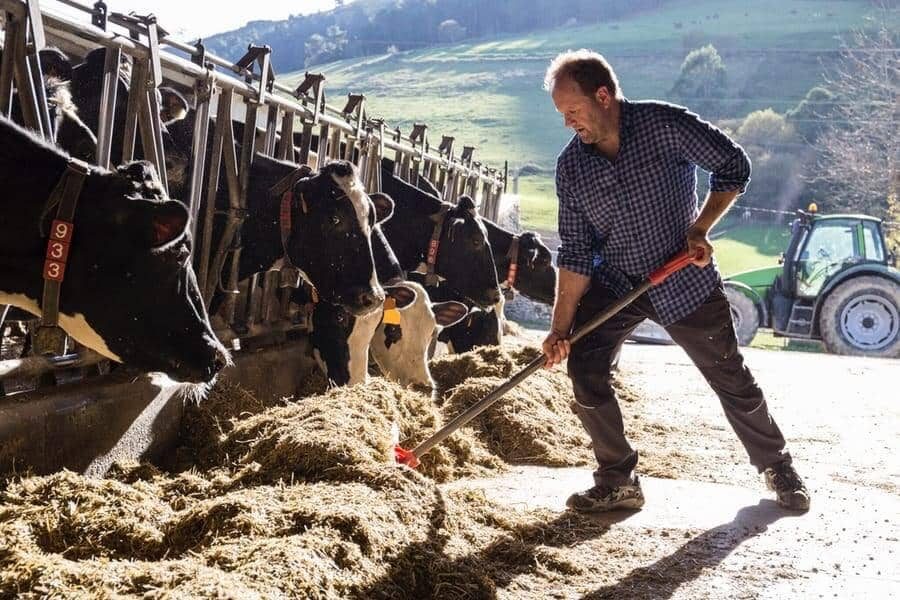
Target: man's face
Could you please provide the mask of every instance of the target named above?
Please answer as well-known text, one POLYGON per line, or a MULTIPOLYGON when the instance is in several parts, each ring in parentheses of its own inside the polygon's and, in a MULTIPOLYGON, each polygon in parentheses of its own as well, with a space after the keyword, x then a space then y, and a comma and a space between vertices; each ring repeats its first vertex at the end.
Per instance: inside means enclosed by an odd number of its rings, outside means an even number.
POLYGON ((556 81, 551 94, 556 110, 563 115, 565 126, 572 129, 583 143, 592 144, 600 142, 609 126, 607 112, 611 98, 605 87, 599 88, 593 96, 586 95, 575 81, 569 78, 563 78, 556 81))

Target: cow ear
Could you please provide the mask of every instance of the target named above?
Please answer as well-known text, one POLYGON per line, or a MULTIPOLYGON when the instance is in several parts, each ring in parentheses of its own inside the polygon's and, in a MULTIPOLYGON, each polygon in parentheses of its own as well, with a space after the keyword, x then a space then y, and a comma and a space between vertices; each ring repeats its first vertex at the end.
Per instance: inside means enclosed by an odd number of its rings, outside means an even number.
POLYGON ((387 220, 392 216, 394 208, 394 203, 391 197, 384 193, 376 192, 376 193, 368 194, 375 207, 376 217, 376 222, 381 223, 387 220))
POLYGON ((161 120, 165 123, 169 123, 182 120, 186 117, 190 107, 184 96, 174 89, 170 87, 160 87, 159 90, 162 100, 160 115, 161 120))
POLYGON ((400 284, 401 285, 389 286, 384 287, 385 292, 396 301, 396 307, 399 309, 404 309, 414 303, 417 297, 417 292, 413 288, 400 284))
POLYGON ((153 207, 150 212, 150 218, 146 226, 147 238, 150 246, 155 248, 166 245, 177 239, 185 232, 188 222, 188 213, 184 205, 177 201, 172 200, 160 203, 152 203, 153 207))
POLYGON ((459 197, 457 204, 457 208, 469 212, 473 217, 477 217, 477 213, 474 201, 469 195, 463 195, 459 197))
POLYGON ((39 58, 42 74, 46 77, 54 77, 64 81, 71 81, 72 73, 72 67, 70 59, 59 49, 55 47, 47 47, 39 50, 39 58))
POLYGON ((468 313, 468 307, 460 302, 452 301, 432 303, 432 309, 434 313, 437 325, 444 328, 449 327, 459 322, 465 318, 468 313))

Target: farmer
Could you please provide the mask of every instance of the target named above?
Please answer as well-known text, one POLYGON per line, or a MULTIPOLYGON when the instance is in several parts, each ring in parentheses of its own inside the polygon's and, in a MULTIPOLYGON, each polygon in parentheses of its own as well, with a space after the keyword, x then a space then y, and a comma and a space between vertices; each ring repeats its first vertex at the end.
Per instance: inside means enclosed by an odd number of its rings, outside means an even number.
POLYGON ((600 54, 586 50, 557 55, 547 70, 544 84, 564 122, 575 134, 557 158, 556 187, 559 200, 559 276, 551 330, 543 343, 547 369, 567 358, 575 397, 574 409, 591 438, 599 467, 594 473, 594 486, 569 497, 567 507, 586 512, 641 508, 645 500, 635 470, 639 456, 624 436, 622 416, 610 380, 610 363, 627 337, 646 317, 659 323, 686 352, 721 400, 725 414, 756 468, 763 473, 768 487, 776 492, 779 505, 804 512, 809 506, 809 494, 791 463, 782 434, 769 413, 763 394, 745 364, 739 351, 721 278, 711 258, 713 250, 707 234, 747 186, 751 165, 744 151, 723 133, 684 108, 655 101, 631 102, 624 98, 613 69, 600 54), (632 286, 684 248, 697 255, 692 264, 642 296, 573 347, 568 340, 571 332, 630 290, 632 286), (710 172, 709 193, 698 212, 695 166, 710 172))

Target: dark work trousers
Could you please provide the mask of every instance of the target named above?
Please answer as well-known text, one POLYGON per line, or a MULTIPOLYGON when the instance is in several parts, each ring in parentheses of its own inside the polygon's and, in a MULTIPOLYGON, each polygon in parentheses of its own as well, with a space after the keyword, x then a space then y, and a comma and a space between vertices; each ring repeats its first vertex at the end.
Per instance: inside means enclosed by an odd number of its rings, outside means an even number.
MULTIPOLYGON (((785 449, 785 440, 769 412, 762 392, 744 363, 735 336, 728 302, 720 283, 699 308, 686 317, 665 328, 673 340, 683 348, 720 399, 727 418, 748 453, 751 463, 760 471, 776 463, 791 460, 785 449)), ((614 486, 627 482, 638 461, 638 456, 625 437, 622 416, 614 391, 610 384, 610 363, 627 337, 646 317, 657 322, 658 317, 646 293, 573 346, 568 361, 568 372, 573 384, 576 401, 573 408, 590 436, 599 467, 594 476, 596 485, 614 486)), ((595 282, 582 299, 576 314, 575 326, 579 327, 612 303, 616 298, 611 291, 595 282)), ((673 395, 677 393, 677 381, 672 381, 673 395)))

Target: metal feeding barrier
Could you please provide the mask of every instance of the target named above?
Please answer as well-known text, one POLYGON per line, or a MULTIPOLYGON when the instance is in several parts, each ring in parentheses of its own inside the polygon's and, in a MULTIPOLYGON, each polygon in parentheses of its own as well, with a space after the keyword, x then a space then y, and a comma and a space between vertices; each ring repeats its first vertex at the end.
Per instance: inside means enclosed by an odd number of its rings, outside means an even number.
POLYGON ((38 0, 0 0, 5 32, 0 73, 0 111, 9 116, 13 92, 17 93, 24 125, 52 142, 55 137, 43 84, 39 51, 51 45, 78 59, 97 47, 105 47, 97 137, 97 164, 110 168, 113 139, 123 139, 122 162, 133 159, 138 152, 155 166, 164 189, 170 192, 173 183, 166 179, 166 157, 158 91, 162 83, 190 93, 195 114, 189 176, 179 199, 188 206, 193 226, 198 282, 207 307, 217 289, 226 292, 217 329, 224 341, 238 347, 241 337, 254 336, 259 344, 281 342, 289 331, 302 328, 287 319, 291 287, 297 287, 298 273, 288 270, 257 274, 244 284, 237 281, 241 244, 241 226, 245 218, 250 169, 256 151, 317 169, 329 160, 344 159, 355 163, 368 192, 381 191, 382 158, 393 158, 394 174, 416 186, 422 177, 432 184, 444 200, 455 203, 463 193, 472 196, 481 215, 496 221, 507 173, 474 161, 474 147, 466 145, 457 157, 453 137, 443 136, 438 147, 431 146, 426 124, 416 123, 408 135, 389 129, 383 119, 368 116, 366 96, 352 92, 340 109, 326 102, 324 74, 308 72, 295 88, 276 81, 269 46, 252 45, 236 64, 207 52, 200 40, 193 45, 174 40, 153 16, 111 12, 102 0, 90 6, 71 0, 58 1, 85 14, 84 23, 40 5, 38 0), (131 64, 124 125, 116 123, 116 109, 122 101, 117 92, 125 56, 131 64), (223 174, 229 208, 216 212, 215 201, 223 174), (213 239, 213 219, 224 216, 222 234, 213 239), (242 123, 241 140, 236 139, 233 122, 242 123), (206 200, 204 219, 198 219, 204 196, 206 200), (206 160, 211 135, 211 161, 206 160))

